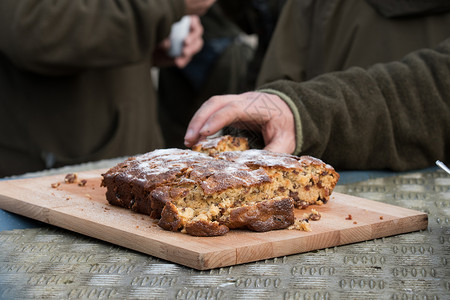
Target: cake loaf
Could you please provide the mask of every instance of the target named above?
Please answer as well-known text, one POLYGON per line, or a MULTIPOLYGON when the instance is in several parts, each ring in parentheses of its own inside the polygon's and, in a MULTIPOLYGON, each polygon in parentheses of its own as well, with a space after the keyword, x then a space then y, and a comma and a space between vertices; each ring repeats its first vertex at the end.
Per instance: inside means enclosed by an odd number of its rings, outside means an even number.
POLYGON ((338 180, 339 176, 332 167, 315 158, 306 156, 300 157, 261 150, 236 151, 217 153, 212 156, 191 150, 170 149, 152 151, 140 156, 132 157, 112 168, 103 174, 102 186, 107 187, 106 198, 110 204, 120 206, 159 219, 159 226, 167 230, 184 232, 196 236, 216 236, 226 234, 230 229, 245 228, 256 231, 266 231, 287 228, 295 223, 294 207, 303 208, 311 204, 322 204, 327 202, 332 191, 338 180))

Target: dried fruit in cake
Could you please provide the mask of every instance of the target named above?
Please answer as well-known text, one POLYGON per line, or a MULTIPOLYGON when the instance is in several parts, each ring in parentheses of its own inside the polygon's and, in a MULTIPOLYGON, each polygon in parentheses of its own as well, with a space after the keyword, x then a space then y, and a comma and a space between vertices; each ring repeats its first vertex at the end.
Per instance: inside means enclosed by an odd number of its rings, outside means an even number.
POLYGON ((252 169, 264 169, 271 178, 272 183, 270 187, 272 194, 278 196, 289 197, 294 200, 295 207, 300 208, 305 208, 310 205, 314 204, 321 205, 327 202, 339 178, 339 174, 329 165, 316 158, 309 156, 303 156, 299 157, 292 155, 262 150, 253 150, 228 152, 220 153, 216 155, 217 158, 232 161, 248 167, 252 169))
POLYGON ((261 150, 252 150, 217 153, 212 156, 191 150, 165 149, 130 158, 107 171, 103 176, 102 185, 107 187, 106 198, 112 204, 128 208, 138 212, 148 214, 159 220, 159 225, 166 230, 180 231, 197 236, 214 236, 226 234, 230 229, 245 228, 256 231, 266 231, 287 228, 294 224, 294 206, 298 206, 302 203, 313 204, 321 204, 327 201, 339 177, 333 168, 316 159, 309 157, 300 157, 261 150))

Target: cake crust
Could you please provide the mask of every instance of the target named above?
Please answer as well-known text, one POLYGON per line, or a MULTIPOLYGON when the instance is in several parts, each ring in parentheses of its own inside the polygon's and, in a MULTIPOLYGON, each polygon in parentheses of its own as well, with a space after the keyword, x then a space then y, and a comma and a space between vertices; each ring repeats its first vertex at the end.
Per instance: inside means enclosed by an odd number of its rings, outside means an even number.
POLYGON ((241 228, 247 228, 251 230, 261 232, 286 228, 294 223, 294 219, 293 200, 289 198, 283 198, 283 199, 263 201, 251 206, 246 206, 233 209, 230 213, 229 219, 223 223, 230 229, 241 228))
POLYGON ((107 188, 106 196, 109 203, 130 209, 137 212, 147 214, 159 220, 159 226, 166 230, 178 231, 197 236, 216 236, 225 234, 231 229, 244 228, 255 231, 266 231, 287 228, 295 223, 293 207, 303 208, 309 205, 326 203, 339 177, 332 167, 317 159, 307 156, 299 157, 262 150, 252 150, 215 153, 210 155, 190 150, 172 149, 163 149, 130 158, 112 168, 103 174, 102 185, 107 188))

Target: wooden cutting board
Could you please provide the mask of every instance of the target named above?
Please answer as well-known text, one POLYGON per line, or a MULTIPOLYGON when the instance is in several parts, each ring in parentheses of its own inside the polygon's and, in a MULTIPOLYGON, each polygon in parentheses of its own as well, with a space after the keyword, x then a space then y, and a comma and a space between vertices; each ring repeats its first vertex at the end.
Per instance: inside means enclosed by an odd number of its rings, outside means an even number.
POLYGON ((428 223, 428 217, 426 213, 334 192, 328 204, 297 211, 295 216, 299 217, 314 208, 322 214, 321 221, 311 222, 312 232, 293 230, 280 230, 260 233, 244 230, 237 230, 220 237, 195 237, 180 233, 166 231, 158 227, 156 221, 145 215, 139 214, 126 209, 109 205, 105 197, 106 188, 100 187, 101 175, 106 169, 78 173, 78 181, 86 180, 86 185, 80 186, 76 183, 64 183, 65 174, 45 177, 18 180, 0 181, 0 208, 21 215, 128 248, 170 261, 201 270, 228 266, 357 242, 425 229, 428 223), (60 184, 55 189, 51 184, 60 184))

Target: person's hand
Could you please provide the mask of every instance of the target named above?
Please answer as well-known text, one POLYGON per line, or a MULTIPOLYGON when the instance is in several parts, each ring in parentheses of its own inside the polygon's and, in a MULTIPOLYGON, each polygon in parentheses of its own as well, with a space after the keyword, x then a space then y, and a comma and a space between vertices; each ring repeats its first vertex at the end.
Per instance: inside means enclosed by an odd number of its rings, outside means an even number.
POLYGON ((182 55, 175 58, 175 65, 180 68, 184 67, 192 60, 193 56, 201 50, 204 44, 202 36, 203 36, 204 29, 202 25, 198 16, 191 15, 190 32, 185 39, 183 45, 182 55))
POLYGON ((196 15, 203 15, 209 9, 211 5, 213 5, 216 0, 185 0, 185 13, 189 15, 191 14, 196 15))
POLYGON ((199 52, 202 48, 204 43, 202 36, 204 30, 202 25, 198 16, 192 15, 190 23, 190 30, 188 36, 184 39, 182 53, 180 56, 174 58, 167 55, 168 50, 170 49, 171 43, 169 38, 167 38, 160 43, 155 51, 153 55, 154 61, 154 65, 160 67, 165 67, 174 65, 180 68, 184 68, 192 59, 195 54, 199 52))
POLYGON ((185 137, 185 146, 190 147, 200 140, 208 136, 216 133, 225 126, 229 126, 240 128, 250 129, 261 132, 263 136, 266 150, 277 152, 293 153, 296 144, 295 139, 295 133, 294 118, 290 109, 286 103, 276 95, 256 92, 249 92, 244 94, 236 95, 214 96, 204 103, 195 114, 189 124, 185 137))

